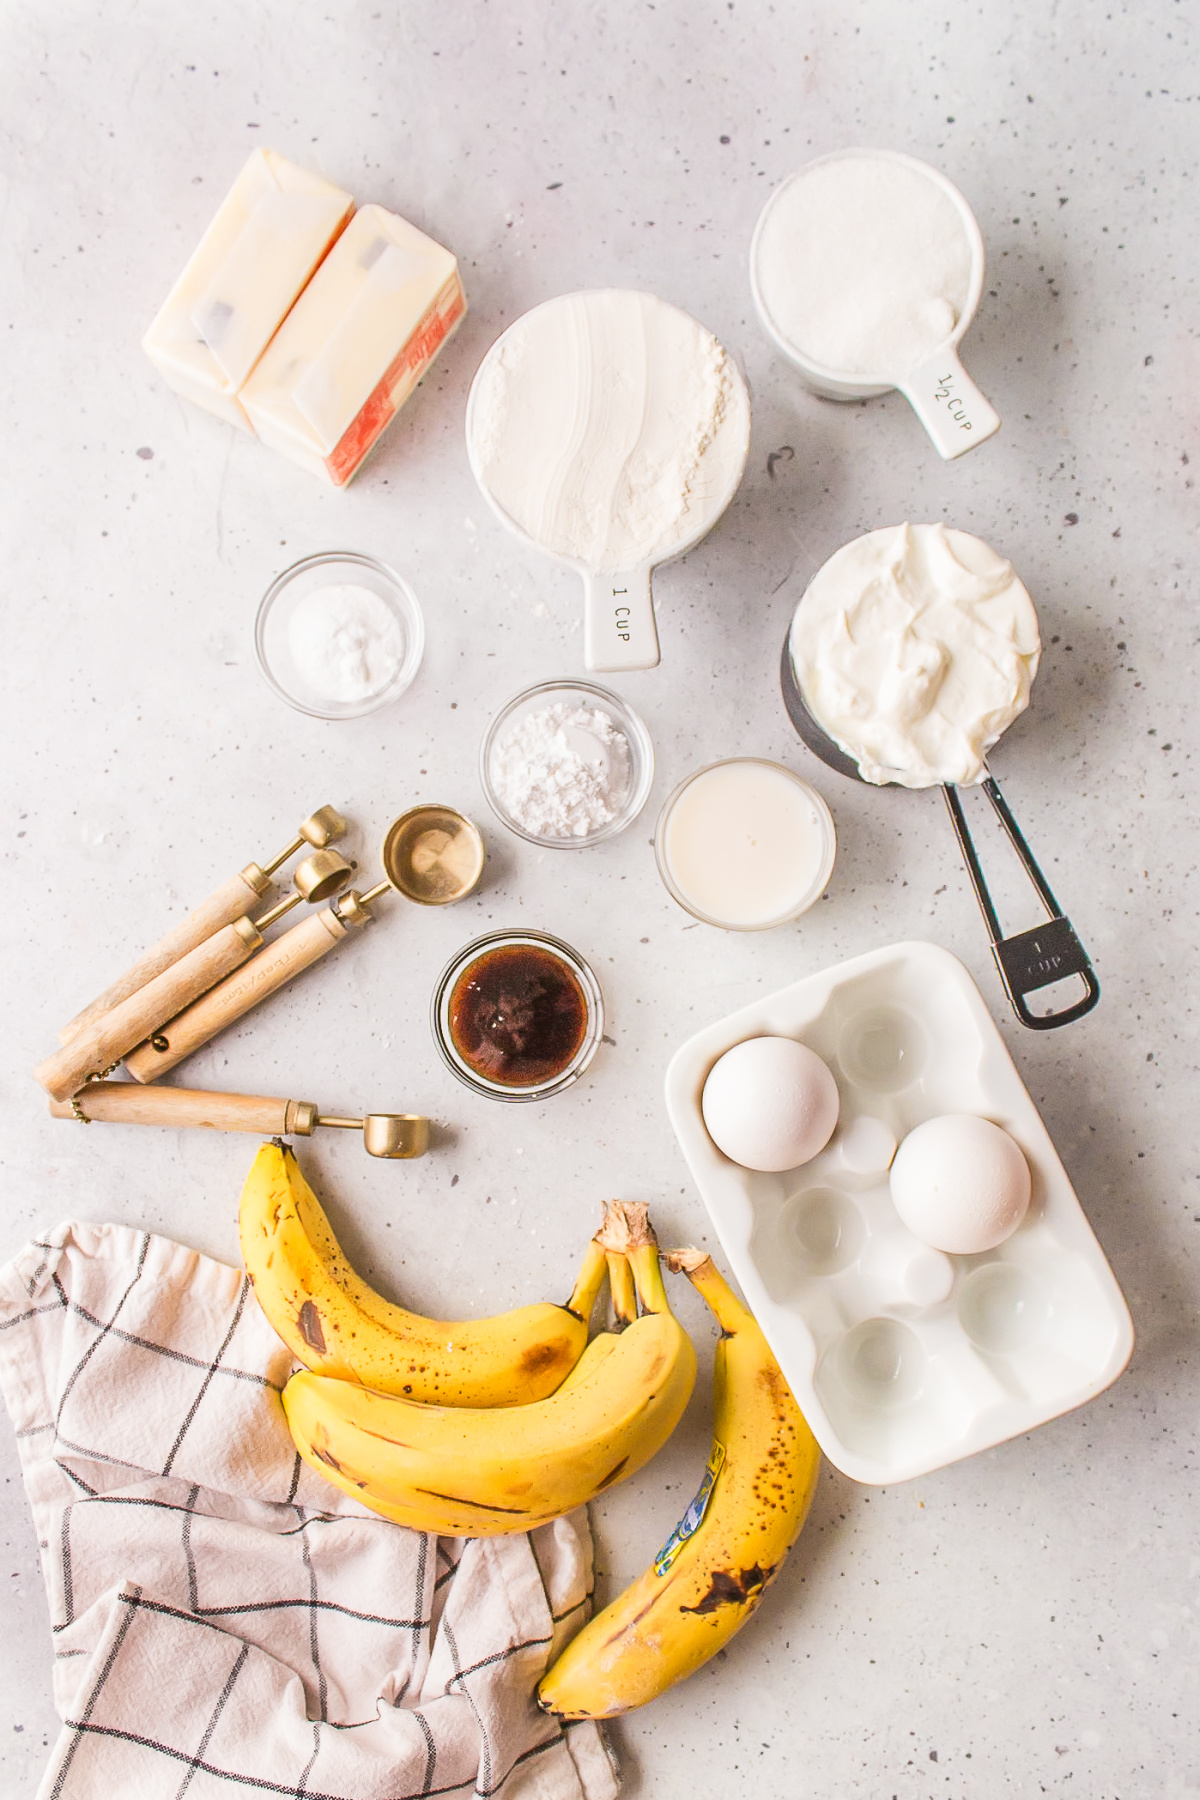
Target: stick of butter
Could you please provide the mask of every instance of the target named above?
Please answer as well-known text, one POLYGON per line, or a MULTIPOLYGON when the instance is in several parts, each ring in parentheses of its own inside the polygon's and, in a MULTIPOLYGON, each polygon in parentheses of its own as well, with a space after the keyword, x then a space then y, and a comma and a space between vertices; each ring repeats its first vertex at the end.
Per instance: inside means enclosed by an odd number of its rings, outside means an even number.
POLYGON ((262 441, 338 487, 349 481, 388 422, 401 407, 467 309, 455 256, 401 218, 372 203, 361 208, 309 283, 242 390, 240 401, 262 441))
POLYGON ((238 399, 241 388, 303 288, 354 210, 353 197, 323 178, 302 169, 270 150, 254 150, 142 341, 145 350, 173 389, 245 430, 253 430, 238 399))

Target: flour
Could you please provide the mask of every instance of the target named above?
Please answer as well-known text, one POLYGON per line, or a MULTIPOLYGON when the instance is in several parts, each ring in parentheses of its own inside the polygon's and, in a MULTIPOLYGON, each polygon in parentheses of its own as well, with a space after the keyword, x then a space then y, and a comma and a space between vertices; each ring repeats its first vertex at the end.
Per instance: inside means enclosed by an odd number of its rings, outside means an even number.
POLYGON ((287 642, 298 673, 314 697, 331 704, 355 704, 379 692, 394 678, 404 659, 405 643, 401 626, 385 600, 373 590, 352 583, 319 588, 300 599, 288 621, 287 642))
POLYGON ((468 420, 473 467, 491 497, 528 537, 552 553, 597 570, 635 570, 676 555, 711 523, 713 498, 731 493, 745 459, 749 420, 740 382, 718 340, 692 317, 649 294, 623 289, 561 295, 520 317, 492 347, 477 377, 468 420))
POLYGON ((558 702, 523 717, 493 748, 488 774, 498 802, 517 825, 531 836, 549 839, 584 839, 599 831, 617 816, 628 798, 633 770, 628 741, 605 711, 582 704, 558 702))
POLYGON ((972 243, 959 208, 946 190, 921 168, 880 154, 866 152, 820 160, 797 172, 769 200, 754 244, 754 275, 759 298, 773 329, 801 358, 835 374, 893 377, 905 374, 930 357, 952 336, 969 298, 973 266, 972 243))

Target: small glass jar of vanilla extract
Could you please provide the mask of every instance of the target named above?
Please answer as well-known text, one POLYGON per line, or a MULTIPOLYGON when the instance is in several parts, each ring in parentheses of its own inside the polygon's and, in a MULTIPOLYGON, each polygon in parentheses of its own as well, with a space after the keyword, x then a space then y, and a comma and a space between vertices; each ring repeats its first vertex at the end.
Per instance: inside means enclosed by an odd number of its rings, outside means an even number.
POLYGON ((534 931, 493 932, 465 946, 444 969, 433 996, 432 1025, 437 1046, 451 1071, 472 1090, 498 1100, 518 1102, 545 1099, 573 1084, 590 1064, 603 1033, 603 1002, 598 982, 589 965, 570 946, 548 934, 534 931))

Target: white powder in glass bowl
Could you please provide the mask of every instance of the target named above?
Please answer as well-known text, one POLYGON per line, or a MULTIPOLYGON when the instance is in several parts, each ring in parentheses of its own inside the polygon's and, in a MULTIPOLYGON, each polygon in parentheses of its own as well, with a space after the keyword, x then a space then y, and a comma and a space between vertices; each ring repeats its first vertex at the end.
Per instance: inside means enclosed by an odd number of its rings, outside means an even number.
POLYGON ((628 799, 632 776, 632 760, 628 740, 606 712, 597 707, 560 701, 525 715, 494 745, 487 770, 496 801, 513 822, 531 836, 549 839, 585 839, 605 827, 621 812, 628 799))
POLYGON ((334 584, 314 590, 298 601, 287 623, 287 645, 300 678, 315 697, 330 704, 356 704, 383 690, 394 678, 405 657, 404 633, 391 607, 378 593, 359 584, 334 584))

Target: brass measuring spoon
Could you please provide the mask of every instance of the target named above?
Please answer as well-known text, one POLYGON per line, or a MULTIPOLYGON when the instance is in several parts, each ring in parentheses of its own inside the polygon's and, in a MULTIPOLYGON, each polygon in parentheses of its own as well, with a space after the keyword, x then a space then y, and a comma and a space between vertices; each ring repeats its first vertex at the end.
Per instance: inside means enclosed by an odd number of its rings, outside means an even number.
POLYGON ((69 1022, 57 1035, 64 1044, 219 930, 246 913, 248 907, 265 892, 275 871, 306 844, 316 851, 324 850, 344 836, 348 828, 347 822, 333 806, 327 804, 304 820, 290 843, 264 866, 253 861, 233 876, 152 946, 119 978, 69 1022))
POLYGON ((102 1082, 89 1085, 84 1093, 72 1100, 50 1102, 52 1117, 92 1121, 250 1132, 271 1136, 310 1135, 318 1127, 362 1130, 364 1146, 370 1156, 391 1160, 411 1160, 427 1153, 430 1121, 421 1114, 370 1113, 359 1119, 322 1115, 312 1102, 165 1087, 143 1087, 131 1082, 102 1082))
POLYGON ((85 1083, 107 1072, 152 1031, 249 959, 262 944, 264 931, 302 901, 323 902, 345 885, 354 867, 333 850, 318 850, 298 864, 293 874, 294 892, 254 922, 244 914, 225 925, 109 1011, 98 1015, 34 1071, 35 1077, 57 1100, 66 1100, 85 1083))
POLYGON ((353 928, 361 928, 372 920, 371 904, 391 890, 420 905, 449 905, 472 893, 482 874, 486 854, 481 834, 472 821, 450 806, 422 805, 405 812, 388 827, 381 853, 385 878, 364 894, 352 889, 331 907, 304 919, 174 1017, 164 1013, 162 1026, 124 1060, 128 1073, 138 1082, 150 1082, 170 1069, 330 951, 353 928))

